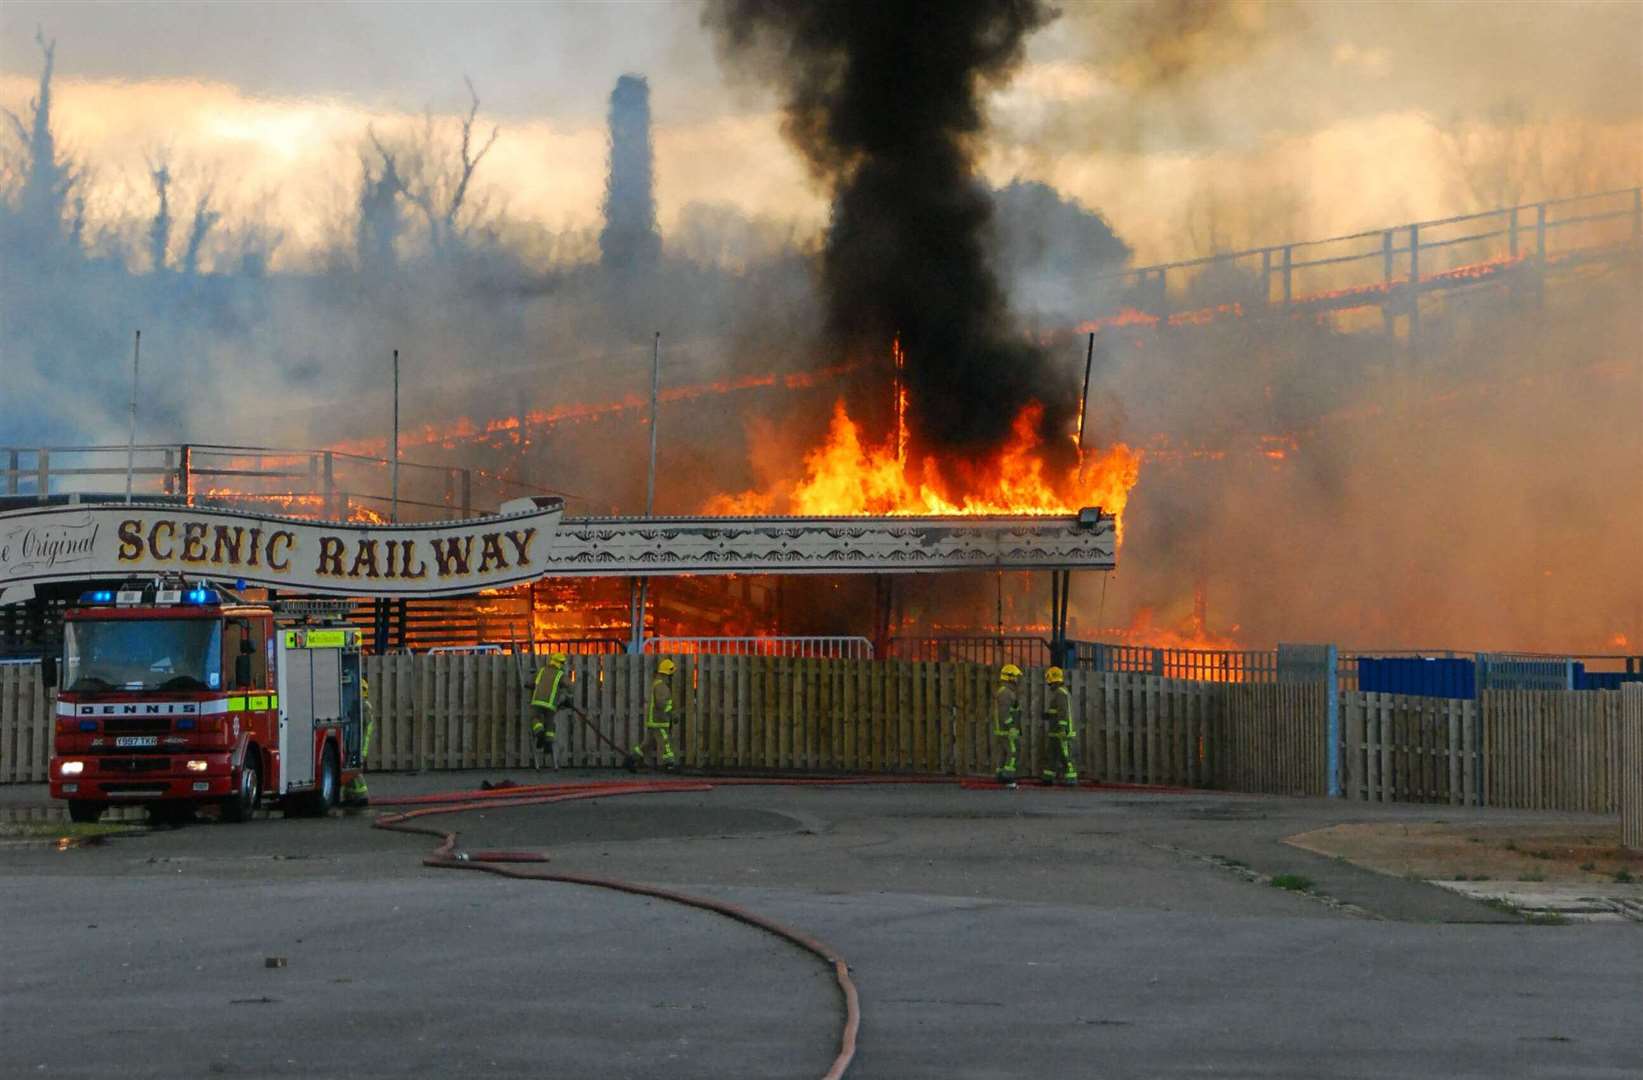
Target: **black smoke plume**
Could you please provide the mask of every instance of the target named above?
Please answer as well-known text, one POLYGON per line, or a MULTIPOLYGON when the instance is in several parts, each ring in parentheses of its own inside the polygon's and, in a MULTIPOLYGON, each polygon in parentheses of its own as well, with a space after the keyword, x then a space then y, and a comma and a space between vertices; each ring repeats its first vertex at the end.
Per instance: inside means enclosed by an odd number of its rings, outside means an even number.
POLYGON ((721 52, 778 84, 784 100, 786 134, 834 196, 821 277, 833 343, 852 357, 884 357, 898 333, 905 351, 909 408, 919 437, 929 448, 982 449, 1002 440, 1018 410, 1034 397, 1046 405, 1046 430, 1066 430, 1077 390, 1051 378, 1043 351, 1011 329, 1004 291, 986 257, 993 210, 988 193, 974 176, 975 143, 984 126, 981 93, 1008 78, 1022 60, 1024 38, 1054 15, 1038 0, 953 0, 939 5, 863 0, 810 4, 768 0, 723 0, 708 7, 703 21, 719 35, 721 52))

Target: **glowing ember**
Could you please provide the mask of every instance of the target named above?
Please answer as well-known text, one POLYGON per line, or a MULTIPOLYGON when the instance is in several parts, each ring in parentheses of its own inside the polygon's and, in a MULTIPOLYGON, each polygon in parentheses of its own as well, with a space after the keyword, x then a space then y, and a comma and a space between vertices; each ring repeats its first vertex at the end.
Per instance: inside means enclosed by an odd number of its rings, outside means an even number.
MULTIPOLYGON (((649 396, 634 393, 613 401, 564 403, 548 409, 532 409, 519 416, 506 416, 479 422, 464 416, 437 426, 429 424, 401 432, 401 446, 434 445, 453 448, 459 444, 504 437, 512 442, 529 441, 529 436, 559 425, 595 421, 625 414, 636 414, 640 423, 648 423, 649 396)), ((854 371, 858 365, 846 363, 810 372, 780 374, 765 373, 712 382, 662 388, 659 400, 664 405, 710 397, 766 389, 807 390, 854 371)), ((381 455, 387 452, 387 441, 379 436, 336 441, 328 449, 355 454, 381 455)))
MULTIPOLYGON (((388 516, 340 496, 336 498, 334 507, 328 506, 324 495, 282 492, 274 493, 247 492, 223 487, 212 487, 198 494, 199 498, 214 501, 237 503, 248 508, 285 516, 321 520, 334 519, 336 512, 341 511, 340 520, 361 524, 388 524, 388 516)), ((190 495, 188 501, 190 505, 194 504, 196 496, 190 495)))
POLYGON ((841 401, 836 404, 828 435, 822 444, 805 455, 803 477, 768 490, 715 496, 703 507, 705 513, 743 515, 782 513, 805 515, 1022 514, 1075 514, 1082 507, 1097 506, 1119 516, 1139 475, 1141 454, 1121 443, 1103 450, 1082 450, 1072 468, 1058 471, 1049 463, 1038 433, 1044 409, 1037 403, 1028 404, 1015 419, 1011 436, 992 457, 978 460, 941 459, 909 452, 901 425, 888 446, 869 445, 841 401))

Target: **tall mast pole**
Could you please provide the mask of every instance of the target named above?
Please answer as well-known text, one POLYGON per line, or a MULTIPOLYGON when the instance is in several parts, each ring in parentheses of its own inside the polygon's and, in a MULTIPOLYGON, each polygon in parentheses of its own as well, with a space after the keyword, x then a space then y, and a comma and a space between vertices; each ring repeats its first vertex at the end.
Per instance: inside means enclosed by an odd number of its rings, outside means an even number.
POLYGON ((399 351, 396 347, 393 351, 393 414, 391 448, 391 509, 390 518, 391 522, 397 523, 398 499, 399 439, 399 351))
POLYGON ((135 331, 134 338, 132 384, 129 408, 128 460, 126 479, 125 500, 126 505, 132 504, 137 400, 140 351, 140 329, 135 331))
MULTIPOLYGON (((655 331, 653 339, 653 356, 650 413, 650 438, 645 517, 651 517, 654 513, 658 427, 659 373, 659 351, 660 331, 655 331)), ((640 578, 633 630, 633 653, 641 653, 643 648, 644 623, 648 589, 648 578, 640 578)))

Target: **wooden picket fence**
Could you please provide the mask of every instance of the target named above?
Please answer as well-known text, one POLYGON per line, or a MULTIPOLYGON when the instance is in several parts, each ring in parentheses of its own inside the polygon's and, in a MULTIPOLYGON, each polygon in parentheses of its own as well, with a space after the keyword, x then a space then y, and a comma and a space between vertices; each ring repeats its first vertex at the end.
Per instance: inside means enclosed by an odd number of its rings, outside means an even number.
POLYGON ((1346 690, 1340 694, 1341 782, 1343 797, 1359 801, 1441 803, 1472 806, 1483 805, 1479 752, 1478 707, 1475 701, 1346 690))
POLYGON ((1643 684, 1627 684, 1621 690, 1621 749, 1618 792, 1623 846, 1643 852, 1643 684))
MULTIPOLYGON (((718 771, 989 775, 1001 761, 989 714, 997 675, 992 666, 958 661, 851 660, 740 656, 683 656, 675 658, 676 748, 687 767, 718 771)), ((1339 697, 1342 793, 1350 799, 1621 813, 1643 847, 1643 688, 1614 692, 1494 692, 1476 702, 1345 691, 1339 697)), ((1098 781, 1321 796, 1327 783, 1327 692, 1321 684, 1205 682, 1138 673, 1072 670, 1066 679, 1080 736, 1076 745, 1081 776, 1098 781)), ((378 721, 368 763, 373 771, 528 768, 532 659, 503 653, 366 656, 364 664, 378 721)), ((610 768, 623 757, 594 735, 590 725, 624 750, 640 741, 646 693, 658 656, 576 655, 569 660, 570 699, 586 720, 566 720, 560 730, 560 761, 571 768, 610 768)), ((54 695, 43 688, 38 664, 0 665, 0 782, 44 782, 52 746, 54 695)), ((1024 676, 1019 775, 1035 777, 1046 759, 1043 672, 1034 668, 1024 676)))
POLYGON ((1218 732, 1215 788, 1285 795, 1324 796, 1327 792, 1327 685, 1320 683, 1223 683, 1226 706, 1218 732))
POLYGON ((1606 814, 1618 813, 1621 782, 1622 693, 1609 691, 1496 691, 1483 693, 1480 704, 1484 720, 1484 755, 1489 805, 1501 807, 1542 810, 1564 810, 1606 814))
MULTIPOLYGON (((676 745, 682 765, 704 769, 880 773, 987 774, 999 764, 989 713, 997 672, 990 666, 960 662, 870 661, 744 656, 675 657, 676 745)), ((515 768, 529 764, 529 687, 535 670, 528 659, 494 655, 370 656, 365 664, 378 724, 369 762, 372 769, 515 768)), ((1068 686, 1080 733, 1077 750, 1083 776, 1110 782, 1207 786, 1215 781, 1222 686, 1124 673, 1069 673, 1068 686)), ((583 717, 561 723, 559 760, 570 767, 614 767, 622 758, 588 729, 590 724, 624 750, 639 743, 648 684, 658 657, 571 656, 566 669, 572 704, 583 717)), ((1023 734, 1017 763, 1023 776, 1042 768, 1046 742, 1040 722, 1046 687, 1035 671, 1023 679, 1023 734)))
POLYGON ((55 696, 44 687, 39 663, 26 664, 0 664, 0 783, 38 782, 46 780, 53 741, 53 715, 55 696))

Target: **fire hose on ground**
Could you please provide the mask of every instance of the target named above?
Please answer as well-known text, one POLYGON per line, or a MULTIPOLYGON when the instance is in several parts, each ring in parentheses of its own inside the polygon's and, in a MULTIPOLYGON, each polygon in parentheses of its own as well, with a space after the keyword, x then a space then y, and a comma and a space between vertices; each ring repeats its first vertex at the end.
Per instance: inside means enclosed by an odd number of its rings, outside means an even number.
MULTIPOLYGON (((614 782, 576 782, 540 785, 518 785, 372 800, 377 805, 409 806, 414 808, 375 819, 373 828, 438 838, 439 845, 422 863, 430 868, 475 870, 516 879, 573 884, 646 896, 715 913, 770 933, 815 956, 832 969, 845 1011, 836 1054, 822 1080, 840 1080, 852 1062, 860 1023, 859 998, 845 959, 831 946, 800 931, 731 903, 604 876, 553 872, 536 868, 550 859, 539 851, 458 851, 457 832, 411 822, 426 816, 629 795, 705 792, 721 786, 844 786, 897 784, 957 785, 968 790, 1001 788, 996 781, 968 777, 914 776, 793 777, 746 776, 715 778, 711 781, 684 779, 614 782)), ((1163 788, 1147 785, 1105 784, 1081 785, 1087 789, 1135 789, 1158 793, 1189 792, 1193 789, 1163 788)))
POLYGON ((646 896, 712 912, 770 933, 816 956, 832 970, 843 999, 844 1017, 836 1055, 822 1080, 842 1079, 854 1056, 860 1020, 859 998, 845 959, 828 945, 799 931, 741 907, 722 901, 612 878, 583 874, 550 872, 523 865, 545 863, 548 857, 536 852, 500 851, 461 852, 456 849, 457 833, 410 822, 424 816, 503 807, 539 805, 583 799, 627 795, 710 791, 714 784, 682 781, 570 784, 494 789, 484 792, 456 792, 386 801, 399 805, 426 803, 422 807, 376 819, 372 827, 439 838, 439 847, 422 861, 426 866, 443 869, 470 869, 518 879, 574 884, 646 896))

